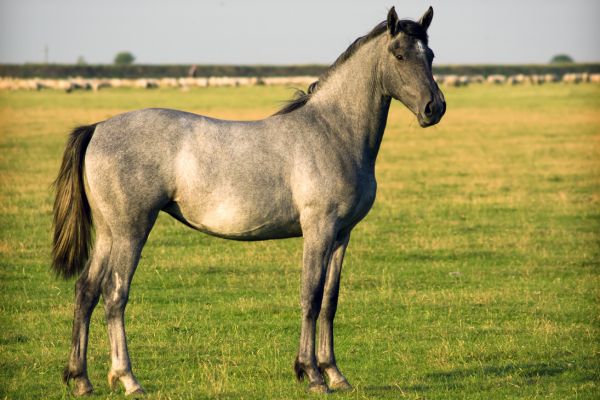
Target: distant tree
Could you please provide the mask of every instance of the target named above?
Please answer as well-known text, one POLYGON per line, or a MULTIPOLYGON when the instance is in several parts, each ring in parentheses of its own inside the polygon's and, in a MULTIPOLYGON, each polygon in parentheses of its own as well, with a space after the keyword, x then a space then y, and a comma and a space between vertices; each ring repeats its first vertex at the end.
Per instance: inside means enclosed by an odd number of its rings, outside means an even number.
POLYGON ((559 64, 574 63, 574 61, 569 55, 565 54, 558 54, 558 55, 553 56, 549 63, 555 64, 559 64))
POLYGON ((87 63, 84 57, 80 55, 77 59, 76 64, 79 65, 87 65, 87 63))
POLYGON ((115 56, 114 60, 114 64, 119 65, 130 65, 134 63, 135 59, 134 55, 132 53, 128 52, 120 52, 115 56))

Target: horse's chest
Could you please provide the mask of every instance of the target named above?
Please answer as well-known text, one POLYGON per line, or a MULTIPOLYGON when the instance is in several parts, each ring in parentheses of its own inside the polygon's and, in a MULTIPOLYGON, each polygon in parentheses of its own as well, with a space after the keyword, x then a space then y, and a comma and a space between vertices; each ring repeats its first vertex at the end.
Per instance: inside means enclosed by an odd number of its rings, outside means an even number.
POLYGON ((353 185, 349 185, 344 198, 337 207, 340 219, 346 222, 353 224, 364 218, 371 208, 374 202, 376 193, 376 180, 372 177, 366 177, 353 185))

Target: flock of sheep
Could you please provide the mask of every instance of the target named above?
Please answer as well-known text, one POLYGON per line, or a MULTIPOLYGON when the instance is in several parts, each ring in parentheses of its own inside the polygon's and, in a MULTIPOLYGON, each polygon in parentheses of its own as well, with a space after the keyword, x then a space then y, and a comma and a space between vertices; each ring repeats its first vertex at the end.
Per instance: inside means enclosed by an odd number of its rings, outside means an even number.
MULTIPOLYGON (((148 78, 132 79, 98 79, 94 78, 48 79, 35 78, 29 79, 22 79, 6 77, 0 77, 0 90, 36 90, 49 89, 62 90, 69 93, 75 90, 91 90, 95 91, 106 88, 180 88, 184 90, 201 87, 251 86, 258 85, 283 85, 295 87, 306 87, 318 78, 313 76, 297 76, 295 77, 207 77, 166 78, 152 79, 148 78)), ((510 85, 525 84, 539 85, 539 84, 560 82, 567 83, 600 83, 600 73, 567 73, 561 77, 554 74, 535 74, 529 75, 521 74, 508 76, 504 75, 435 75, 435 79, 440 85, 457 87, 472 84, 506 84, 510 85)))
POLYGON ((600 83, 600 74, 596 73, 568 73, 561 76, 554 74, 519 74, 507 76, 508 75, 495 74, 486 76, 480 75, 438 75, 434 76, 435 80, 440 84, 447 86, 452 86, 457 87, 472 84, 479 84, 483 83, 494 84, 501 84, 516 85, 523 84, 538 85, 548 83, 555 83, 559 82, 568 83, 600 83))
POLYGON ((69 92, 76 90, 91 90, 95 91, 106 88, 180 88, 185 89, 201 87, 249 86, 258 85, 287 85, 306 86, 318 78, 307 76, 298 77, 271 77, 267 78, 245 77, 210 77, 160 78, 156 79, 148 78, 131 79, 109 78, 105 79, 99 78, 89 78, 49 79, 34 78, 30 79, 21 79, 6 77, 0 77, 0 90, 31 90, 54 89, 69 92))

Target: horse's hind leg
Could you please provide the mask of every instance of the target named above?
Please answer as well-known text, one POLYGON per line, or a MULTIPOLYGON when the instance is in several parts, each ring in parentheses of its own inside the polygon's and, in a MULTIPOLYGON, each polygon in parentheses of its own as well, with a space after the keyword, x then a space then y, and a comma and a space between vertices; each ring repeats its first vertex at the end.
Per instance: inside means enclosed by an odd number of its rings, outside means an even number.
POLYGON ((338 369, 334 353, 334 344, 333 323, 337 307, 342 264, 345 252, 349 239, 349 234, 337 239, 327 271, 326 280, 319 322, 319 345, 317 355, 319 369, 329 378, 329 388, 337 390, 350 390, 352 387, 338 369))
POLYGON ((109 385, 114 389, 118 380, 122 383, 127 394, 141 394, 145 392, 133 374, 127 346, 124 322, 124 313, 128 298, 131 281, 137 266, 142 249, 151 228, 156 218, 156 212, 149 219, 138 225, 136 231, 129 231, 123 232, 119 229, 117 234, 113 233, 112 247, 106 275, 103 282, 102 290, 111 351, 111 367, 108 377, 109 385))
POLYGON ((92 256, 76 283, 75 288, 75 303, 71 353, 69 361, 63 373, 63 379, 66 384, 72 378, 75 384, 74 395, 83 395, 91 393, 93 389, 87 374, 87 349, 90 318, 99 298, 103 274, 111 248, 110 237, 107 231, 99 227, 97 233, 92 256))

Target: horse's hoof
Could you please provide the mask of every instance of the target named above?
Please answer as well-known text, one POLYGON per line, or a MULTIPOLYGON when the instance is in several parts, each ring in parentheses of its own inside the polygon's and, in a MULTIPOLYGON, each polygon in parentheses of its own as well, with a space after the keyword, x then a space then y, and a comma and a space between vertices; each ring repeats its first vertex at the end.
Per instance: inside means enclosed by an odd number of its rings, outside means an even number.
POLYGON ((74 390, 72 394, 76 397, 79 397, 90 396, 93 394, 93 390, 81 391, 74 390))
POLYGON ((138 397, 144 396, 146 393, 142 387, 139 387, 135 388, 130 391, 126 392, 126 394, 127 396, 138 397))
POLYGON ((137 381, 131 372, 124 373, 120 372, 116 372, 111 370, 108 375, 108 382, 111 390, 115 391, 118 387, 120 382, 123 386, 125 390, 125 394, 128 396, 140 397, 146 394, 144 390, 141 386, 137 381))
POLYGON ((311 393, 323 394, 327 394, 331 392, 330 391, 328 387, 325 383, 310 383, 308 387, 308 391, 311 393))
POLYGON ((73 395, 76 396, 84 396, 91 395, 93 392, 93 387, 88 379, 75 379, 75 383, 73 391, 73 395))
POLYGON ((331 383, 330 383, 329 387, 333 390, 338 391, 352 391, 353 387, 349 384, 347 380, 343 380, 339 381, 331 383))

